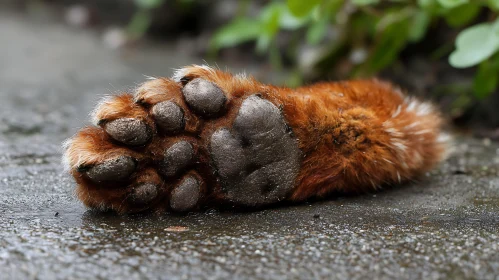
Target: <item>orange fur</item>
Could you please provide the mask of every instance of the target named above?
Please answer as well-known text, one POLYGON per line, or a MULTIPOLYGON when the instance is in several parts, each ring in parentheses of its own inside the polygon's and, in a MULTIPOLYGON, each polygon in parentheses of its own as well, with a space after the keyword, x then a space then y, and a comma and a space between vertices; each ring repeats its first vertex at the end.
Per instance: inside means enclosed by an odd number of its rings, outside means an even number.
POLYGON ((295 187, 289 196, 289 200, 296 201, 323 197, 335 192, 359 192, 378 189, 383 186, 411 180, 432 168, 445 158, 449 137, 441 132, 442 119, 432 105, 404 95, 400 90, 387 83, 376 80, 350 81, 331 83, 321 83, 294 89, 262 84, 252 78, 237 76, 207 67, 192 66, 181 69, 176 77, 177 81, 164 78, 148 81, 138 88, 135 97, 129 94, 112 97, 101 104, 94 113, 95 122, 104 125, 108 121, 124 117, 142 119, 154 129, 154 135, 164 135, 156 128, 147 109, 161 101, 172 100, 181 106, 186 115, 186 136, 157 138, 143 147, 126 148, 115 143, 97 128, 87 128, 82 130, 67 144, 66 155, 68 165, 79 186, 77 190, 78 196, 87 206, 98 208, 109 208, 121 212, 140 211, 122 202, 132 185, 147 179, 163 186, 163 191, 149 207, 158 211, 168 210, 160 200, 167 198, 171 189, 181 178, 166 183, 153 168, 162 155, 162 151, 178 139, 189 139, 198 154, 198 160, 193 167, 205 183, 202 187, 204 193, 202 203, 206 204, 223 202, 223 194, 209 165, 208 144, 206 140, 218 127, 231 125, 244 98, 257 92, 281 109, 285 119, 296 137, 303 155, 295 187), (220 118, 204 119, 191 113, 180 92, 182 81, 178 81, 181 77, 194 78, 200 77, 215 83, 226 93, 228 105, 220 118), (132 156, 139 162, 136 173, 130 180, 130 185, 124 188, 112 183, 106 186, 97 186, 76 170, 83 165, 90 165, 124 154, 132 156))
POLYGON ((333 192, 360 192, 372 189, 377 189, 384 185, 410 180, 431 169, 445 157, 448 143, 447 137, 441 133, 442 118, 431 104, 421 102, 416 99, 407 97, 399 90, 388 83, 377 80, 348 81, 333 83, 321 83, 294 89, 261 84, 253 79, 240 79, 221 71, 196 67, 185 69, 193 77, 201 77, 216 83, 227 93, 232 93, 232 98, 236 97, 240 98, 259 91, 264 97, 283 109, 285 118, 299 140, 300 148, 305 153, 296 189, 291 196, 292 200, 300 201, 313 197, 322 197, 333 192))

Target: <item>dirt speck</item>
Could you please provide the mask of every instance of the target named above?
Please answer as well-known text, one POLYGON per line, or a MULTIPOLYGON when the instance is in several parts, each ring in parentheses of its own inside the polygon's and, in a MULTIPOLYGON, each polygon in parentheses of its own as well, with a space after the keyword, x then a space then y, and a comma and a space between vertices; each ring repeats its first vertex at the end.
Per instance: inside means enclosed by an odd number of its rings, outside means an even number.
POLYGON ((180 226, 171 226, 167 228, 166 227, 164 231, 169 232, 182 232, 189 231, 189 228, 188 227, 180 226))

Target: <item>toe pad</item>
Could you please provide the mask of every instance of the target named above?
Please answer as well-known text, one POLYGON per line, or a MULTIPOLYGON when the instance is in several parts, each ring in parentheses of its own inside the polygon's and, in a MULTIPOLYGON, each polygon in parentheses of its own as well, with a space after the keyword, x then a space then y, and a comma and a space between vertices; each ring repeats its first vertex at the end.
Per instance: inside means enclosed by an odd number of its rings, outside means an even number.
POLYGON ((169 177, 177 175, 184 169, 191 164, 194 157, 194 151, 193 147, 189 142, 185 141, 181 141, 174 144, 166 150, 164 157, 164 161, 162 165, 161 171, 165 176, 169 177))
POLYGON ((177 132, 183 129, 185 125, 184 113, 182 109, 176 104, 170 101, 165 101, 155 105, 152 110, 152 113, 156 122, 160 129, 166 132, 172 133, 177 132))
POLYGON ((122 119, 117 119, 105 124, 104 123, 104 128, 109 135, 114 139, 124 144, 133 146, 145 144, 152 136, 152 132, 150 128, 142 121, 132 118, 120 118, 122 119))
POLYGON ((139 205, 144 205, 150 202, 156 198, 158 194, 158 188, 159 187, 154 184, 150 183, 143 183, 133 188, 132 192, 129 197, 129 201, 134 204, 139 205))
POLYGON ((181 212, 189 210, 193 208, 197 204, 200 197, 200 184, 195 178, 191 177, 187 177, 178 187, 174 189, 171 196, 170 203, 171 208, 175 211, 181 212))
POLYGON ((183 89, 183 93, 186 101, 189 106, 197 113, 206 117, 213 116, 220 112, 224 106, 227 99, 224 93, 217 85, 213 83, 200 78, 196 78, 188 83, 183 89))
POLYGON ((90 168, 86 173, 91 180, 95 182, 102 182, 121 181, 128 178, 134 171, 136 167, 136 163, 131 157, 125 156, 121 156, 116 158, 108 160, 102 163, 96 165, 90 168))

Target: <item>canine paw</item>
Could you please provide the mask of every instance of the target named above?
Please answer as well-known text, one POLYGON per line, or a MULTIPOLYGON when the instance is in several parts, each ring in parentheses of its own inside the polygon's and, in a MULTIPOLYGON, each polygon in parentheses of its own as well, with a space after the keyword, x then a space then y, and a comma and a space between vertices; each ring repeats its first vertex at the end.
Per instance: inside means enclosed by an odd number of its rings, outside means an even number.
POLYGON ((265 92, 254 91, 259 88, 253 84, 242 83, 240 78, 212 70, 192 67, 181 70, 184 74, 176 79, 157 79, 144 83, 134 95, 124 94, 105 99, 94 111, 93 118, 97 127, 84 128, 67 142, 65 156, 71 172, 78 184, 77 195, 89 207, 114 210, 122 213, 148 210, 157 211, 189 211, 215 201, 232 205, 263 205, 285 199, 293 188, 299 170, 300 150, 281 112, 277 106, 263 97, 265 92))

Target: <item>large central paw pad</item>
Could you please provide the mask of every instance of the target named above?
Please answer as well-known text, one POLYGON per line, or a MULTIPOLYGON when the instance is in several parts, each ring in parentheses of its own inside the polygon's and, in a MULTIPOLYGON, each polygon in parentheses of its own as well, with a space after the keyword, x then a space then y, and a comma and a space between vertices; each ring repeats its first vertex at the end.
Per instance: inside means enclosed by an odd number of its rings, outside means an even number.
POLYGON ((271 102, 245 88, 236 92, 239 79, 229 76, 220 84, 211 71, 175 81, 168 79, 158 79, 143 84, 134 96, 126 94, 107 99, 95 109, 94 118, 99 127, 84 128, 67 144, 66 157, 73 175, 79 185, 77 192, 80 198, 90 207, 115 210, 119 212, 136 212, 148 209, 157 210, 189 211, 200 206, 221 202, 226 204, 251 206, 264 205, 285 199, 294 187, 300 164, 300 150, 280 110, 271 102))
POLYGON ((211 154, 219 176, 224 191, 228 199, 236 203, 246 205, 261 205, 283 200, 294 186, 294 181, 299 170, 299 149, 296 141, 291 135, 278 108, 270 102, 254 94, 243 101, 233 125, 232 129, 220 128, 212 135, 210 144, 211 154))

